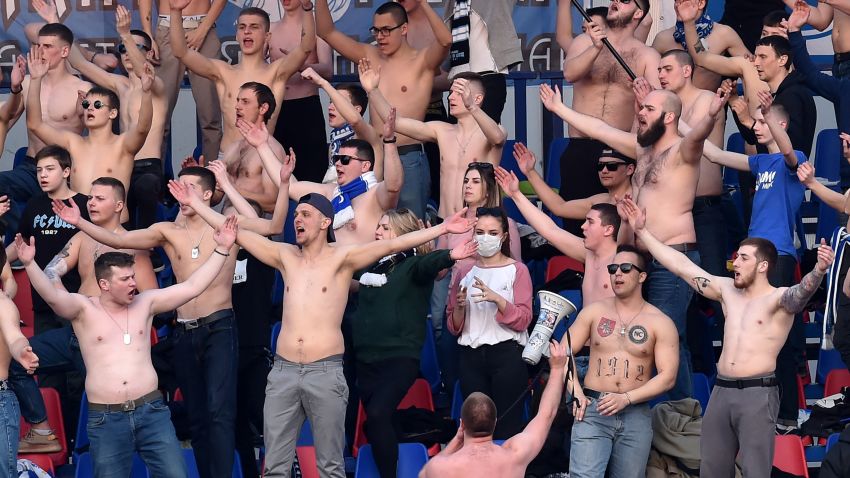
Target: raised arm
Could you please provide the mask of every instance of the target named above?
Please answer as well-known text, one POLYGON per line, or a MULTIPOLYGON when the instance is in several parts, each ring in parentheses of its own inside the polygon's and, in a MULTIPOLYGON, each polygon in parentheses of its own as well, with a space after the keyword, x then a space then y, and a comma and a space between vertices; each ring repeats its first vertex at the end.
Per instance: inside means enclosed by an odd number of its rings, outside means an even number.
POLYGON ((0 282, 2 282, 3 291, 3 295, 11 299, 12 299, 16 296, 18 288, 17 283, 15 279, 10 265, 7 260, 2 266, 2 271, 0 271, 0 282))
POLYGON ((2 298, 0 301, 0 331, 12 357, 24 367, 29 374, 34 373, 38 366, 39 362, 38 358, 34 353, 27 338, 23 335, 20 329, 20 315, 18 310, 14 303, 8 298, 2 298))
POLYGON ((383 126, 383 163, 382 168, 383 180, 377 185, 376 192, 376 198, 382 210, 387 210, 395 208, 398 202, 401 188, 404 181, 404 174, 396 143, 395 125, 396 119, 396 109, 392 108, 388 116, 385 118, 383 126))
POLYGON ((142 93, 139 111, 125 133, 121 135, 125 151, 129 154, 135 156, 143 146, 150 131, 153 113, 151 88, 155 79, 155 75, 150 64, 144 63, 144 70, 138 72, 142 83, 142 93))
POLYGON ((96 225, 82 218, 77 204, 71 200, 69 205, 59 200, 53 200, 53 211, 64 221, 76 227, 91 237, 95 241, 116 249, 132 249, 145 250, 163 245, 166 241, 157 224, 145 229, 134 230, 118 234, 96 225))
MULTIPOLYGON (((742 171, 750 171, 749 159, 748 155, 724 150, 718 147, 709 141, 704 141, 702 154, 711 162, 742 171)), ((692 130, 684 121, 680 121, 679 126, 680 132, 686 135, 692 130)))
POLYGON ((476 95, 474 95, 469 86, 469 80, 463 79, 457 79, 452 84, 451 91, 461 97, 465 107, 467 108, 491 146, 500 146, 504 144, 507 138, 505 130, 486 113, 479 107, 483 102, 483 97, 480 102, 476 102, 476 95))
POLYGON ((0 128, 2 128, 0 136, 0 152, 2 150, 3 143, 7 132, 20 115, 23 109, 23 81, 26 74, 26 61, 23 54, 19 54, 12 68, 10 81, 10 92, 6 101, 0 104, 0 128))
POLYGON ((119 91, 119 82, 126 81, 125 77, 107 72, 85 58, 78 44, 75 43, 71 45, 68 60, 70 66, 76 70, 86 78, 100 86, 111 90, 115 92, 119 91))
MULTIPOLYGON (((128 9, 122 5, 116 6, 116 29, 123 44, 127 52, 127 56, 133 68, 134 74, 141 79, 142 75, 145 70, 145 66, 148 62, 141 50, 137 47, 130 30, 132 16, 128 9)), ((164 90, 164 85, 160 77, 155 76, 150 90, 155 94, 162 94, 164 90)), ((151 37, 152 45, 156 45, 152 35, 151 37)), ((205 20, 209 17, 209 13, 205 20)))
POLYGON ((798 159, 786 129, 780 123, 778 118, 772 112, 771 106, 774 98, 770 92, 763 91, 759 91, 758 96, 760 103, 760 107, 766 123, 776 144, 784 158, 786 164, 789 168, 796 169, 798 165, 798 159))
POLYGON ((138 0, 139 12, 141 25, 141 29, 152 39, 152 48, 154 55, 154 60, 158 62, 160 58, 158 45, 155 40, 156 36, 154 31, 153 16, 153 0, 138 0))
POLYGON ((328 81, 321 75, 312 68, 306 68, 301 74, 302 78, 311 81, 326 92, 338 113, 342 116, 344 120, 354 128, 355 133, 358 137, 367 141, 377 150, 380 145, 380 137, 373 127, 363 117, 353 104, 328 81))
POLYGON ((563 52, 568 52, 573 41, 572 8, 571 0, 558 0, 556 19, 556 40, 563 52))
POLYGON ((196 298, 208 288, 221 271, 229 255, 236 251, 232 247, 236 238, 237 228, 235 216, 229 216, 224 224, 215 229, 214 239, 217 244, 207 260, 184 281, 163 289, 155 289, 143 292, 140 297, 150 300, 152 315, 176 309, 196 298))
POLYGON ((540 400, 537 414, 528 424, 523 431, 505 442, 503 446, 514 453, 519 463, 526 464, 532 461, 542 449, 559 408, 561 401, 566 373, 565 369, 568 358, 566 346, 553 340, 549 345, 550 356, 549 361, 550 367, 549 378, 540 400))
POLYGON ((558 116, 568 123, 591 137, 608 145, 631 158, 637 158, 637 143, 635 134, 617 129, 609 125, 602 120, 591 116, 579 113, 566 106, 562 101, 560 91, 557 85, 553 90, 548 84, 544 83, 540 85, 540 98, 545 108, 558 116))
MULTIPOLYGON (((803 22, 798 28, 807 23, 819 31, 823 31, 833 22, 834 12, 830 2, 821 0, 817 4, 816 8, 807 8, 806 17, 803 22)), ((783 2, 788 8, 792 10, 792 14, 797 11, 799 3, 803 3, 806 7, 810 7, 805 1, 783 0, 783 2)), ((788 21, 789 33, 791 32, 792 20, 790 17, 788 21)))
POLYGON ((68 241, 60 252, 55 255, 44 269, 44 272, 47 277, 54 285, 63 289, 62 278, 68 271, 76 267, 78 263, 79 252, 82 232, 78 232, 68 241))
POLYGON ((713 276, 691 261, 682 253, 662 243, 645 228, 645 213, 630 198, 622 199, 621 207, 626 213, 626 219, 630 226, 634 229, 636 237, 640 240, 652 256, 656 260, 673 273, 690 284, 690 286, 700 294, 710 299, 719 301, 722 296, 721 281, 730 279, 713 276))
POLYGON ((362 58, 367 57, 374 47, 357 41, 351 38, 344 33, 336 29, 329 9, 327 0, 316 0, 315 5, 316 14, 315 19, 316 29, 317 35, 324 40, 335 50, 350 61, 355 62, 362 58))
POLYGON ((680 144, 680 153, 683 160, 688 163, 695 163, 699 162, 703 154, 704 146, 707 142, 709 136, 715 127, 718 114, 723 110, 729 96, 729 92, 725 87, 721 87, 717 91, 712 101, 707 115, 698 122, 694 126, 683 138, 680 144))
POLYGON ((18 259, 24 264, 28 278, 32 286, 57 315, 69 320, 75 320, 83 310, 83 297, 77 294, 71 294, 63 290, 56 289, 44 273, 34 261, 35 249, 35 238, 31 236, 28 243, 24 241, 20 234, 16 234, 15 242, 18 259))
MULTIPOLYGON (((371 67, 371 63, 368 59, 364 58, 358 62, 358 71, 361 84, 369 97, 372 110, 378 114, 384 121, 393 107, 385 98, 378 88, 380 77, 379 69, 371 67)), ((428 123, 404 117, 397 117, 396 122, 396 131, 405 135, 421 141, 433 142, 437 142, 437 131, 428 123)))
POLYGON ((497 182, 507 196, 512 198, 529 225, 561 252, 583 263, 585 259, 585 249, 582 240, 559 227, 542 211, 530 202, 519 190, 519 181, 514 172, 509 172, 499 166, 495 172, 497 182))
POLYGON ((846 195, 833 190, 821 183, 816 179, 814 166, 810 162, 806 162, 799 165, 797 171, 797 176, 801 183, 813 192, 818 198, 836 211, 843 212, 846 195))
POLYGON ((430 70, 435 70, 443 63, 450 48, 452 43, 452 34, 440 17, 433 9, 427 0, 412 0, 420 3, 420 10, 424 13, 433 32, 436 41, 429 44, 424 53, 426 65, 430 70))
POLYGON ((834 253, 831 247, 827 244, 825 239, 822 238, 817 253, 817 263, 810 273, 803 277, 799 283, 786 289, 782 294, 779 300, 779 306, 792 315, 796 314, 803 311, 810 298, 813 296, 830 267, 834 259, 834 253))
MULTIPOLYGON (((806 42, 797 26, 801 21, 799 17, 806 15, 803 13, 797 13, 803 10, 795 8, 794 12, 789 19, 789 31, 788 36, 791 46, 793 63, 796 70, 803 76, 805 83, 813 92, 822 96, 831 101, 835 102, 841 96, 841 80, 829 75, 822 73, 812 60, 806 46, 806 42)), ((806 11, 808 11, 808 5, 803 2, 806 6, 806 11)))
POLYGON ((287 159, 280 171, 281 180, 271 220, 260 217, 251 205, 236 189, 231 181, 223 162, 217 160, 209 163, 208 168, 214 172, 217 182, 239 215, 238 219, 240 228, 252 231, 264 236, 269 236, 282 233, 289 203, 289 180, 295 161, 294 153, 291 149, 291 154, 287 159))
POLYGON ((32 48, 28 54, 28 63, 30 71, 30 79, 26 105, 27 113, 27 128, 46 144, 55 144, 68 150, 76 135, 71 132, 54 128, 46 124, 42 119, 41 86, 42 80, 49 68, 47 62, 42 57, 38 48, 32 48))
POLYGON ((186 38, 186 34, 182 24, 182 9, 186 7, 190 2, 189 0, 170 0, 170 11, 171 21, 169 38, 174 56, 180 59, 182 63, 193 72, 208 79, 215 81, 221 80, 221 73, 219 69, 219 63, 223 65, 221 61, 208 58, 199 52, 188 48, 186 38))
POLYGON ((313 14, 313 6, 311 0, 300 0, 302 7, 301 11, 302 19, 302 31, 301 40, 298 46, 284 57, 278 61, 277 76, 287 79, 299 70, 310 55, 316 48, 316 26, 313 14))
POLYGON ((676 2, 674 6, 677 13, 683 22, 687 48, 697 65, 724 76, 735 77, 743 76, 743 70, 740 65, 735 59, 722 56, 708 51, 704 46, 703 42, 698 36, 695 23, 698 13, 697 2, 693 0, 685 0, 680 2, 676 2))
POLYGON ((564 78, 568 81, 574 83, 585 77, 591 70, 593 63, 598 59, 599 55, 604 47, 603 41, 607 36, 601 26, 594 22, 585 23, 586 27, 586 33, 580 35, 573 40, 566 52, 566 57, 564 63, 564 78))
POLYGON ((535 167, 536 157, 522 142, 515 142, 513 155, 521 172, 525 174, 536 195, 551 212, 559 217, 571 219, 582 219, 591 205, 590 198, 566 201, 554 190, 550 187, 537 171, 535 167))

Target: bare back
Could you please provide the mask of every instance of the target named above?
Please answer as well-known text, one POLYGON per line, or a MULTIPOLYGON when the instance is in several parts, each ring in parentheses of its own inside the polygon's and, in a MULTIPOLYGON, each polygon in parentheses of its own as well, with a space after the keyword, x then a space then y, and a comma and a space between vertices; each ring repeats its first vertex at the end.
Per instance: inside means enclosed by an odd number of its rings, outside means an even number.
POLYGON ((639 148, 636 170, 632 180, 636 191, 638 205, 647 211, 646 223, 648 228, 657 239, 666 244, 696 243, 692 212, 699 172, 698 163, 688 163, 682 160, 679 149, 682 140, 677 140, 673 145, 660 153, 654 154, 650 148, 639 148))
POLYGON ((440 208, 438 213, 440 217, 448 217, 463 208, 463 178, 470 162, 486 162, 498 167, 501 157, 503 147, 494 147, 488 140, 474 121, 474 133, 466 139, 460 139, 461 130, 460 126, 436 121, 430 123, 437 133, 437 141, 440 151, 440 208))
MULTIPOLYGON (((82 134, 84 128, 83 117, 83 112, 78 95, 78 91, 87 92, 93 85, 65 72, 58 75, 49 74, 42 78, 40 94, 42 109, 42 120, 49 126, 54 129, 72 132, 78 135, 82 134)), ((46 144, 39 139, 32 131, 28 130, 28 145, 27 155, 34 157, 46 144)), ((24 95, 23 104, 27 104, 26 96, 29 90, 30 78, 28 74, 24 79, 23 88, 24 95)), ((31 114, 28 110, 25 114, 31 114)))
POLYGON ((519 457, 512 451, 509 439, 502 447, 491 442, 466 444, 458 451, 449 455, 439 455, 430 460, 423 475, 427 478, 468 478, 472 476, 477 476, 491 478, 519 478, 524 477, 528 463, 519 461, 519 457))

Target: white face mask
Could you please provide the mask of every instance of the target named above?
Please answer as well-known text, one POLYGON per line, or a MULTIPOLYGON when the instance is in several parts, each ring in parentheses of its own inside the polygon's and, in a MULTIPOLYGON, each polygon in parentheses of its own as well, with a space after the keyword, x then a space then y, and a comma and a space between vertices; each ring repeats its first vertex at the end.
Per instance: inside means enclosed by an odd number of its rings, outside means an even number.
POLYGON ((474 236, 475 240, 478 245, 478 254, 483 257, 491 257, 500 251, 502 243, 501 237, 487 234, 479 234, 474 236))

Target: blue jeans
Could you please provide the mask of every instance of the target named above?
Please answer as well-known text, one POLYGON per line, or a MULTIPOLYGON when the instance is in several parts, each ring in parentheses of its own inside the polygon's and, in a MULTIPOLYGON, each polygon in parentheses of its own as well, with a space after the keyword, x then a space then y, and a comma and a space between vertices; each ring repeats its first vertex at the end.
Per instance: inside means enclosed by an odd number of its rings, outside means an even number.
POLYGON ((0 430, 3 430, 0 434, 0 478, 17 478, 17 456, 19 437, 20 415, 18 403, 14 393, 10 390, 0 391, 0 430))
POLYGON ((428 161, 424 151, 420 149, 400 155, 404 176, 404 181, 400 193, 397 206, 399 208, 403 207, 409 209, 418 217, 424 220, 425 216, 425 209, 430 193, 430 185, 431 181, 428 161))
MULTIPOLYGON (((81 375, 85 376, 86 371, 80 350, 79 342, 71 327, 63 327, 41 333, 30 338, 29 342, 34 352, 39 358, 38 374, 63 373, 73 371, 79 371, 81 375)), ((17 361, 12 360, 9 372, 9 382, 20 404, 20 413, 28 423, 33 424, 41 423, 47 419, 47 413, 39 388, 32 375, 27 374, 25 370, 17 361)))
POLYGON ((193 448, 200 476, 204 478, 215 478, 228 476, 232 473, 235 444, 236 395, 238 360, 238 338, 234 316, 232 315, 188 331, 179 326, 175 328, 174 367, 177 380, 185 399, 189 417, 193 448))
POLYGON ((26 204, 29 199, 42 193, 36 177, 36 162, 30 158, 26 158, 10 170, 0 172, 0 195, 7 195, 11 201, 11 209, 3 218, 7 225, 6 232, 10 242, 18 230, 21 215, 26 204))
POLYGON ((151 475, 158 478, 185 478, 187 474, 186 465, 171 421, 169 408, 160 398, 140 406, 132 411, 112 411, 108 412, 89 410, 87 429, 91 445, 90 450, 96 478, 127 478, 130 474, 134 452, 138 452, 144 461, 151 475))
MULTIPOLYGON (((680 352, 678 373, 674 387, 668 393, 670 400, 677 400, 694 396, 691 375, 692 369, 686 337, 687 311, 693 292, 689 284, 671 272, 657 261, 653 260, 651 264, 649 277, 645 295, 649 303, 655 306, 672 319, 678 331, 680 352)), ((690 251, 685 254, 693 263, 700 265, 700 257, 698 251, 690 251)))
POLYGON ((646 465, 652 442, 652 425, 650 406, 646 403, 629 406, 617 414, 610 416, 601 416, 597 410, 597 400, 590 398, 583 421, 574 421, 571 435, 570 464, 570 478, 602 478, 606 476, 606 466, 611 478, 631 478, 646 477, 646 465))

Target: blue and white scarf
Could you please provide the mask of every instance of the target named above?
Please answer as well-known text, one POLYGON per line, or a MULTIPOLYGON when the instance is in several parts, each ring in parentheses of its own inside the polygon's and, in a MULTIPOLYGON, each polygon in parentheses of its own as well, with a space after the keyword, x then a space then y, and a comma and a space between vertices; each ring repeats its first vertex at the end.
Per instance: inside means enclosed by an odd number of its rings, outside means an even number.
MULTIPOLYGON (((696 21, 696 28, 699 39, 704 39, 710 35, 713 30, 714 23, 707 13, 703 12, 701 16, 696 21)), ((687 45, 685 35, 683 22, 677 21, 673 32, 674 40, 682 46, 687 51, 687 45)))
POLYGON ((354 219, 354 211, 352 205, 352 200, 377 185, 377 180, 373 171, 369 171, 356 178, 347 184, 338 187, 334 190, 334 194, 332 200, 332 204, 335 213, 334 216, 333 228, 337 230, 354 219))
POLYGON ((338 154, 342 143, 354 137, 355 132, 353 128, 350 124, 346 124, 338 128, 333 129, 330 134, 329 157, 329 166, 333 166, 333 155, 338 154))

